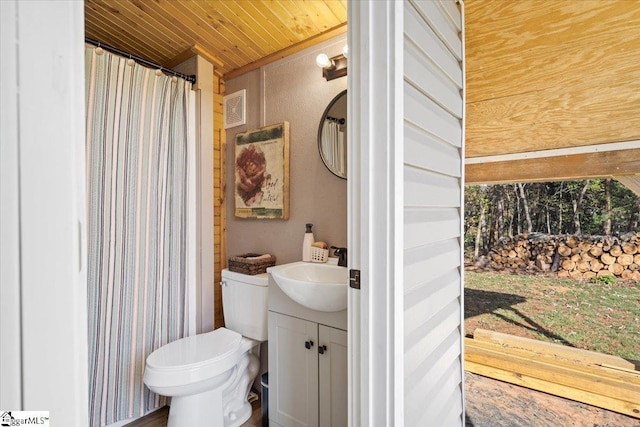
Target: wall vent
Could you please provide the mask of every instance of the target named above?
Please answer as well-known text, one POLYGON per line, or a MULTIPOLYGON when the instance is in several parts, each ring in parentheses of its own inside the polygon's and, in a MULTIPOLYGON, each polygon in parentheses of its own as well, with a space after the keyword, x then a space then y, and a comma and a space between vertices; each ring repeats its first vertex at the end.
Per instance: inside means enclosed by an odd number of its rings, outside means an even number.
POLYGON ((224 113, 224 128, 226 129, 246 124, 246 90, 244 89, 223 97, 224 113))

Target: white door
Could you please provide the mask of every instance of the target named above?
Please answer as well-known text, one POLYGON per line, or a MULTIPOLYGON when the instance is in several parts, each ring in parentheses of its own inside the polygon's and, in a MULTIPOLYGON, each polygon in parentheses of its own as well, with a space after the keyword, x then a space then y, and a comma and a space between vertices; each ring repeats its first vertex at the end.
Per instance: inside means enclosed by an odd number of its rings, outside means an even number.
POLYGON ((349 140, 354 142, 349 153, 349 268, 361 271, 361 289, 349 292, 349 375, 350 425, 463 426, 463 283, 462 232, 464 132, 464 97, 463 4, 448 0, 348 2, 349 21, 348 40, 350 47, 348 86, 349 140))

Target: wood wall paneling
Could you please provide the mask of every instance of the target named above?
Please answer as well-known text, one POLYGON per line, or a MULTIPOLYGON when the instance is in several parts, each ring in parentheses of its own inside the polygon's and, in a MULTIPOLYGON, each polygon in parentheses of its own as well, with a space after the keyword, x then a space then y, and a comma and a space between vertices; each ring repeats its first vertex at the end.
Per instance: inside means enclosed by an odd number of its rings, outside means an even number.
POLYGON ((218 284, 222 280, 221 275, 222 269, 226 268, 225 236, 224 231, 225 217, 225 206, 224 189, 221 183, 224 183, 224 161, 226 132, 223 127, 223 107, 224 81, 217 76, 214 76, 214 150, 214 182, 212 183, 214 190, 214 261, 214 300, 214 305, 215 309, 214 318, 214 323, 215 329, 224 325, 221 288, 218 284))

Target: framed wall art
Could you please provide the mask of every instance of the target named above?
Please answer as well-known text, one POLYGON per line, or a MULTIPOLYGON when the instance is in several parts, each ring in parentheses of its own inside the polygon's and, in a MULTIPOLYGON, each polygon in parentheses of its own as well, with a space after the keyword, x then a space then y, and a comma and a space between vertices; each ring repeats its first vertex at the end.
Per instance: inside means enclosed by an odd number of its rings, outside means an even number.
POLYGON ((235 216, 242 218, 289 219, 289 122, 283 122, 267 126, 258 129, 237 134, 235 138, 235 157, 234 161, 235 175, 235 216))

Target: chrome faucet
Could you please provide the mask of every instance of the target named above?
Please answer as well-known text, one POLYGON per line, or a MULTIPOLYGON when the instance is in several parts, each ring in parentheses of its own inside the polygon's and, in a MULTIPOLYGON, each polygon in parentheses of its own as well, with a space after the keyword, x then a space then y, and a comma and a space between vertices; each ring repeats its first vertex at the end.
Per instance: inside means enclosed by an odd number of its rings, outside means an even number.
POLYGON ((341 266, 346 267, 347 265, 347 248, 331 246, 332 249, 334 249, 334 255, 339 257, 338 258, 338 266, 341 266))

